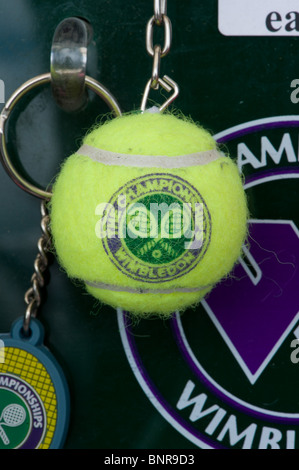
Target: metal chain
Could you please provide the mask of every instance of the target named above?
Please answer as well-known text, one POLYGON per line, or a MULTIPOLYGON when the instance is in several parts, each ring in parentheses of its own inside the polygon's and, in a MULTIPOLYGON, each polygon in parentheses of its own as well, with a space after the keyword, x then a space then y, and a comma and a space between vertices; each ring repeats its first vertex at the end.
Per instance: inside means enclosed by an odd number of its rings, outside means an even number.
POLYGON ((24 298, 27 308, 24 316, 23 329, 25 334, 28 334, 30 326, 30 320, 32 317, 36 317, 38 309, 41 305, 42 295, 41 291, 45 284, 44 274, 49 264, 48 255, 51 245, 51 238, 49 230, 49 224, 50 220, 46 205, 46 201, 43 200, 41 204, 41 216, 42 214, 41 225, 42 235, 39 239, 37 244, 38 248, 38 252, 34 264, 34 273, 31 278, 32 285, 26 292, 24 298))
POLYGON ((143 96, 141 106, 141 112, 145 111, 148 98, 151 89, 158 90, 160 86, 170 93, 173 89, 173 93, 159 109, 160 113, 162 111, 172 103, 179 93, 178 85, 172 79, 166 75, 162 78, 160 78, 160 71, 161 59, 165 57, 170 51, 172 39, 172 25, 167 13, 167 0, 154 0, 154 14, 147 23, 146 34, 146 49, 149 55, 153 58, 152 75, 146 85, 143 96), (164 27, 164 42, 163 47, 159 44, 154 45, 153 41, 154 33, 154 26, 164 27))
POLYGON ((161 25, 163 21, 163 15, 166 15, 167 13, 167 0, 154 0, 154 13, 155 21, 157 25, 161 25))

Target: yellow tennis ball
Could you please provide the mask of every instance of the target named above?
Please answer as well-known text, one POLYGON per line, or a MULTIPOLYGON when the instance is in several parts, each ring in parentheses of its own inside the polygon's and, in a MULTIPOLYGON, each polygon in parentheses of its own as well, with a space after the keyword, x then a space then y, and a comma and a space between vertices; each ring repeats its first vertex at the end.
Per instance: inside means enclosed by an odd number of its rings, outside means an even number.
POLYGON ((215 284, 230 272, 241 253, 247 230, 247 205, 240 175, 234 162, 218 150, 216 143, 210 133, 186 119, 167 114, 145 112, 127 115, 113 119, 93 130, 86 136, 80 149, 66 160, 54 185, 51 203, 51 228, 58 259, 70 278, 79 279, 85 283, 88 292, 105 303, 141 316, 156 314, 167 316, 177 310, 183 310, 197 303, 212 289, 215 284))

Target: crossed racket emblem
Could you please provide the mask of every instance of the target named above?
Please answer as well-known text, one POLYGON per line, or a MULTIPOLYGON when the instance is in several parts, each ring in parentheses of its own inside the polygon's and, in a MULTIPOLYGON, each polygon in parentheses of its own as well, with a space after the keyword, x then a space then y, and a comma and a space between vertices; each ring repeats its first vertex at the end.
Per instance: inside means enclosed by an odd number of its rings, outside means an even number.
POLYGON ((25 421, 26 415, 25 409, 21 405, 17 404, 10 404, 5 407, 2 412, 0 419, 0 436, 4 445, 9 445, 10 441, 3 427, 3 426, 14 427, 20 426, 25 421))
MULTIPOLYGON (((157 231, 159 225, 152 212, 142 204, 136 203, 129 208, 127 214, 127 221, 128 225, 127 228, 136 236, 142 236, 146 238, 151 235, 150 230, 151 227, 155 227, 157 231), (138 211, 138 216, 136 216, 136 211, 138 211)), ((181 221, 182 213, 181 207, 176 207, 170 211, 165 213, 161 221, 160 226, 161 233, 160 238, 166 236, 168 239, 171 234, 175 238, 182 237, 184 226, 190 223, 190 215, 186 216, 185 212, 183 212, 183 219, 181 221)))
MULTIPOLYGON (((181 217, 181 208, 173 210, 171 214, 166 213, 162 219, 159 228, 159 225, 152 212, 141 204, 136 204, 128 209, 127 218, 127 229, 130 236, 134 238, 141 237, 145 239, 145 247, 151 234, 152 228, 156 235, 152 238, 151 253, 154 258, 158 259, 163 257, 163 249, 161 248, 164 237, 169 238, 178 238, 182 236, 183 232, 181 217), (138 217, 136 217, 136 210, 138 210, 138 217)), ((144 247, 139 246, 139 252, 144 247)))
MULTIPOLYGON (((160 248, 164 238, 169 239, 177 239, 186 236, 187 238, 191 236, 192 209, 186 204, 184 210, 177 204, 164 214, 159 225, 152 212, 142 204, 137 203, 129 207, 127 214, 127 229, 129 234, 134 238, 141 237, 146 240, 145 245, 147 244, 148 238, 152 236, 151 229, 156 235, 152 239, 152 257, 159 258, 163 256, 162 252, 160 248), (136 218, 136 211, 138 211, 138 215, 136 218)), ((203 222, 201 218, 197 216, 196 220, 200 225, 195 224, 193 236, 194 240, 184 244, 185 248, 199 248, 202 246, 203 228, 202 226, 203 222)), ((202 204, 198 204, 199 207, 196 208, 196 214, 202 216, 203 212, 202 204)))

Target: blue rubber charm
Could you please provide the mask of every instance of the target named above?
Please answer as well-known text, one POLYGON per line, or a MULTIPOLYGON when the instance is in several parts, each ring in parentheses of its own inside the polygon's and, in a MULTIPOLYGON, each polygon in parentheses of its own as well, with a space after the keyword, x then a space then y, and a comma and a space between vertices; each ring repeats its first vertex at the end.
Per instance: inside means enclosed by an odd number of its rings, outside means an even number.
POLYGON ((12 326, 10 334, 0 334, 0 449, 57 449, 63 447, 68 430, 70 406, 69 393, 67 383, 61 368, 51 353, 44 345, 44 328, 37 319, 30 319, 30 335, 24 336, 23 332, 23 317, 16 320, 12 326))

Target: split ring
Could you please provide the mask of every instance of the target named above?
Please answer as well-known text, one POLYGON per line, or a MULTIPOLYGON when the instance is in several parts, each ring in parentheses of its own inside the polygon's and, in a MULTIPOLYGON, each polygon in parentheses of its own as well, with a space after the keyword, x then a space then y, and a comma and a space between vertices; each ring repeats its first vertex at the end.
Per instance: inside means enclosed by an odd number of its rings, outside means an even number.
MULTIPOLYGON (((29 193, 42 199, 50 199, 52 195, 51 192, 41 189, 27 181, 16 169, 13 164, 9 155, 6 144, 5 131, 5 127, 10 116, 15 106, 26 93, 39 86, 51 82, 51 76, 50 72, 45 74, 39 75, 29 80, 22 85, 14 92, 5 105, 0 115, 0 153, 1 161, 5 169, 11 178, 20 188, 29 193)), ((117 102, 111 93, 101 84, 89 76, 85 76, 85 82, 86 86, 103 99, 116 116, 121 116, 121 111, 117 102)))

